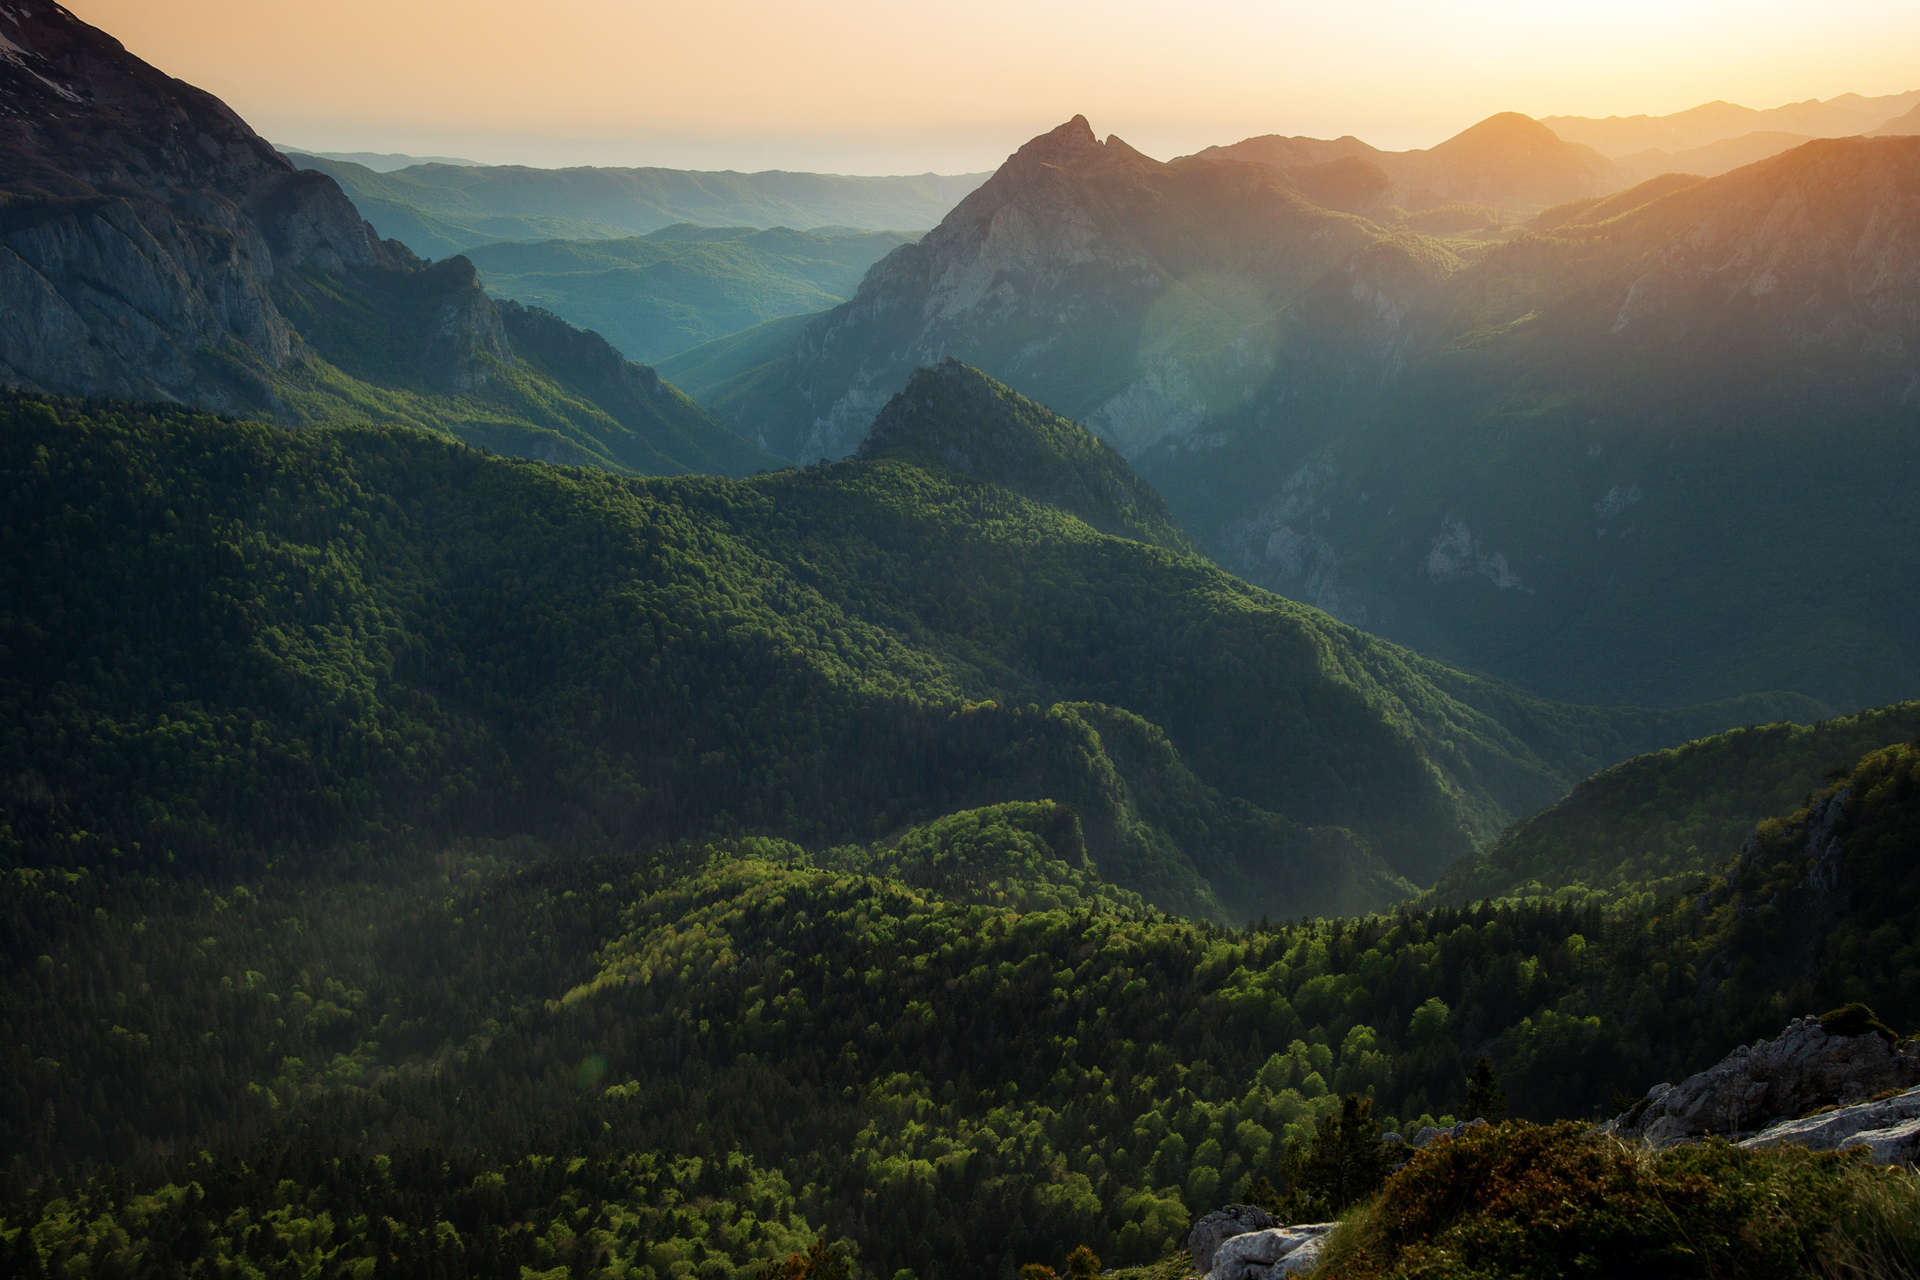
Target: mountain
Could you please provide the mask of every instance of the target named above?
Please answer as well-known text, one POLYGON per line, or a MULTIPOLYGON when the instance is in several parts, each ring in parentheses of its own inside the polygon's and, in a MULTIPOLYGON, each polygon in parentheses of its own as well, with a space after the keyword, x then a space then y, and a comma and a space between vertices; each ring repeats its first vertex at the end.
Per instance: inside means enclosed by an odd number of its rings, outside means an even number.
POLYGON ((1821 141, 1710 181, 1634 193, 1611 219, 1520 237, 1443 276, 1373 286, 1374 327, 1357 326, 1340 354, 1375 373, 1375 387, 1301 431, 1298 394, 1275 386, 1260 414, 1236 430, 1206 423, 1191 439, 1226 433, 1230 442, 1202 451, 1176 439, 1134 460, 1195 536, 1230 568, 1402 640, 1562 696, 1662 702, 1758 688, 1796 688, 1840 707, 1869 705, 1910 694, 1920 673, 1908 659, 1920 622, 1892 586, 1920 567, 1920 547, 1888 524, 1920 447, 1913 429, 1920 337, 1910 291, 1920 275, 1920 231, 1912 212, 1920 181, 1920 146, 1893 139, 1821 141), (1873 457, 1868 472, 1828 470, 1834 456, 1873 457))
POLYGON ((1649 178, 1665 174, 1680 173, 1702 176, 1716 176, 1735 168, 1759 161, 1795 148, 1813 139, 1809 135, 1778 131, 1755 131, 1678 152, 1652 149, 1620 158, 1618 162, 1623 171, 1649 178))
POLYGON ((358 152, 328 152, 302 148, 279 146, 281 154, 291 156, 309 156, 313 158, 357 165, 379 173, 383 173, 419 165, 436 164, 479 168, 480 162, 457 157, 441 156, 421 156, 402 153, 358 152))
POLYGON ((101 412, 15 398, 4 435, 8 561, 22 577, 1 641, 20 658, 1 689, 9 732, 0 776, 34 779, 10 817, 11 861, 40 866, 142 845, 135 862, 243 866, 376 840, 402 825, 426 838, 534 839, 557 848, 622 847, 727 831, 769 831, 822 848, 979 805, 1050 798, 1076 807, 1100 875, 1167 908, 1225 918, 1384 905, 1604 762, 1781 707, 1758 702, 1681 714, 1555 707, 1447 669, 1244 585, 1186 554, 1149 492, 1081 432, 965 370, 926 374, 863 459, 749 481, 632 481, 490 458, 407 429, 283 431, 152 410, 101 412), (1088 520, 1158 537, 1160 547, 1098 532, 1088 520), (999 474, 1088 518, 987 482, 999 474))
POLYGON ((1101 532, 1157 545, 1184 556, 1196 550, 1158 497, 1111 448, 1083 428, 951 358, 936 368, 919 370, 879 414, 854 457, 868 461, 895 459, 968 481, 1006 489, 1076 516, 1101 532))
POLYGON ((1566 201, 1603 194, 1625 185, 1625 177, 1612 161, 1587 147, 1560 139, 1547 125, 1510 111, 1492 116, 1429 150, 1385 153, 1349 137, 1335 141, 1267 136, 1203 150, 1199 156, 1267 165, 1288 174, 1306 195, 1323 205, 1384 219, 1389 207, 1417 210, 1460 202, 1511 212, 1531 212, 1566 201))
POLYGON ((1685 152, 1755 133, 1791 133, 1809 137, 1838 137, 1869 133, 1920 104, 1920 89, 1904 93, 1877 97, 1847 94, 1823 101, 1811 99, 1761 111, 1718 100, 1668 115, 1595 118, 1568 116, 1546 116, 1542 122, 1560 137, 1586 145, 1617 160, 1650 150, 1685 152))
POLYGON ((1891 120, 1872 132, 1873 136, 1908 136, 1920 133, 1920 102, 1916 102, 1912 108, 1903 114, 1891 120))
POLYGON ((1782 724, 1739 729, 1624 762, 1581 782, 1570 795, 1509 828, 1491 847, 1451 866, 1431 893, 1434 901, 1460 903, 1476 899, 1600 892, 1616 900, 1627 894, 1666 896, 1722 867, 1761 819, 1790 812, 1874 750, 1920 739, 1920 703, 1909 702, 1812 725, 1782 724))
POLYGON ((379 241, 331 179, 295 169, 219 101, 134 59, 115 40, 44 0, 0 10, 0 155, 0 307, 21 321, 0 329, 0 383, 66 394, 183 402, 225 412, 261 413, 295 424, 347 416, 413 422, 515 453, 643 471, 752 470, 770 459, 637 365, 618 373, 619 394, 603 404, 518 348, 534 317, 494 306, 464 259, 426 266, 400 245, 379 241))
POLYGON ((802 458, 844 454, 914 367, 952 355, 1087 425, 1132 462, 1199 544, 1231 571, 1408 644, 1561 699, 1684 705, 1766 688, 1799 691, 1838 711, 1906 697, 1920 680, 1920 618, 1902 584, 1920 572, 1920 544, 1898 531, 1905 484, 1919 459, 1920 320, 1911 304, 1920 275, 1920 145, 1901 138, 1819 141, 1713 179, 1666 178, 1543 212, 1530 230, 1494 243, 1416 233, 1318 207, 1280 169, 1203 156, 1161 165, 1075 121, 1028 144, 931 234, 876 265, 851 301, 801 326, 701 354, 702 399, 775 451, 802 458))
POLYGON ((1093 429, 1128 454, 1162 434, 1188 430, 1218 408, 1241 402, 1273 375, 1273 334, 1296 320, 1289 308, 1315 280, 1381 234, 1366 222, 1309 204, 1278 174, 1250 165, 1196 158, 1165 165, 1113 138, 1100 142, 1082 116, 1026 144, 920 242, 897 249, 871 270, 853 299, 809 324, 779 370, 760 370, 755 391, 727 396, 729 417, 773 451, 800 458, 844 456, 863 438, 873 415, 916 369, 953 353, 1093 429))
POLYGON ((869 266, 909 238, 894 232, 755 230, 740 228, 698 228, 683 224, 640 237, 611 240, 575 240, 485 245, 466 252, 490 293, 547 309, 572 323, 595 330, 631 359, 653 362, 780 317, 824 310, 852 295, 869 266))
POLYGON ((293 162, 333 176, 380 234, 403 242, 421 254, 440 258, 498 242, 561 239, 622 239, 682 224, 716 227, 901 230, 932 226, 984 178, 980 174, 871 177, 772 171, 751 174, 646 168, 586 167, 539 169, 522 166, 425 164, 388 172, 317 156, 292 153, 293 162))

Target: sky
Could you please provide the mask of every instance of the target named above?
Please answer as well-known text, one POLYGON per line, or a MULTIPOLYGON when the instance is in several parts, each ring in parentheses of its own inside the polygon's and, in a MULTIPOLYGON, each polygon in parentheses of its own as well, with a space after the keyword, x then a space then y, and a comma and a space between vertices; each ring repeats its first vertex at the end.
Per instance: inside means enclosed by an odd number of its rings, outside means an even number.
POLYGON ((1415 3, 1393 0, 1312 3, 977 0, 942 6, 862 0, 326 0, 66 0, 69 9, 163 70, 217 94, 274 143, 316 150, 452 155, 489 163, 650 165, 703 169, 786 169, 857 173, 973 172, 993 168, 1024 140, 1078 114, 1160 159, 1259 134, 1354 135, 1388 149, 1429 146, 1500 110, 1546 115, 1663 114, 1719 98, 1758 108, 1852 92, 1878 96, 1920 87, 1920 4, 1912 0, 1654 0, 1415 3))

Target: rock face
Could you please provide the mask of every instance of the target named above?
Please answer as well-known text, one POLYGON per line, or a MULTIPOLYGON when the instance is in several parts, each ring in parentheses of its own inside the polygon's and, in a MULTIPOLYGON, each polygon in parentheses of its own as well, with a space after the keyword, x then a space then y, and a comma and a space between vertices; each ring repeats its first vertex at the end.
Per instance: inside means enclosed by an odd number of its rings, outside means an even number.
POLYGON ((1262 1229, 1232 1237, 1221 1243, 1213 1255, 1211 1269, 1203 1273, 1208 1280, 1269 1280, 1310 1270, 1317 1263, 1325 1237, 1334 1224, 1320 1223, 1262 1229))
POLYGON ((379 241, 331 179, 298 171, 217 99, 162 74, 49 0, 0 5, 0 310, 23 321, 0 327, 0 380, 61 393, 187 400, 217 408, 251 408, 267 397, 257 382, 209 368, 208 351, 237 348, 248 361, 271 371, 287 365, 299 339, 273 294, 275 278, 307 268, 331 272, 409 265, 412 255, 379 241))
POLYGON ((522 309, 503 316, 464 257, 425 264, 398 242, 381 242, 329 176, 296 169, 219 100, 148 65, 50 0, 11 0, 0 7, 0 322, 0 385, 58 394, 166 401, 290 422, 386 416, 453 431, 490 448, 546 459, 647 472, 751 471, 774 461, 644 369, 627 364, 595 337, 522 309))
POLYGON ((1479 1117, 1467 1120, 1460 1121, 1445 1129, 1429 1125, 1423 1125, 1410 1139, 1406 1139, 1409 1145, 1415 1148, 1423 1148, 1442 1138, 1458 1138, 1472 1128, 1485 1125, 1487 1121, 1479 1117))
MULTIPOLYGON (((1736 1049, 1717 1065, 1676 1085, 1660 1084, 1648 1092, 1646 1102, 1608 1123, 1608 1130, 1662 1147, 1708 1134, 1737 1135, 1779 1131, 1776 1140, 1791 1140, 1792 1126, 1778 1124, 1826 1106, 1861 1102, 1887 1090, 1906 1089, 1920 1082, 1920 1048, 1910 1042, 1897 1048, 1879 1033, 1829 1034, 1818 1017, 1808 1016, 1793 1022, 1780 1037, 1736 1049)), ((1830 1146, 1880 1123, 1899 1123, 1900 1115, 1861 1112, 1858 1128, 1833 1139, 1830 1146)), ((1804 1133, 1838 1133, 1845 1123, 1818 1116, 1836 1126, 1831 1129, 1813 1123, 1804 1133)))
POLYGON ((1819 1150, 1864 1146, 1875 1163, 1920 1163, 1920 1086, 1884 1099, 1860 1103, 1772 1125, 1738 1145, 1756 1148, 1790 1142, 1819 1150))
POLYGON ((1189 1234, 1188 1247, 1196 1273, 1204 1275, 1213 1269, 1216 1252, 1221 1244, 1237 1236, 1274 1227, 1276 1223, 1271 1214, 1257 1206, 1234 1204, 1212 1212, 1199 1219, 1189 1234))

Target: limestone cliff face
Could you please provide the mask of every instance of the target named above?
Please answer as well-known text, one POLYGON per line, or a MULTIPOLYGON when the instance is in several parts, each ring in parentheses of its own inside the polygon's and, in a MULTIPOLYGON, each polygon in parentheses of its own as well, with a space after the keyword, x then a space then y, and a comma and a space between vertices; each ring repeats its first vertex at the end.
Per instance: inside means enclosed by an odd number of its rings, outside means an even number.
MULTIPOLYGON (((284 310, 284 292, 301 272, 353 275, 416 271, 420 264, 403 247, 379 241, 331 179, 295 168, 221 102, 131 56, 118 42, 46 0, 22 0, 0 7, 0 309, 13 321, 0 328, 0 380, 58 393, 180 400, 226 410, 275 409, 265 374, 293 361, 303 340, 284 310)), ((469 270, 465 281, 447 277, 445 335, 455 347, 485 346, 491 321, 469 270)))

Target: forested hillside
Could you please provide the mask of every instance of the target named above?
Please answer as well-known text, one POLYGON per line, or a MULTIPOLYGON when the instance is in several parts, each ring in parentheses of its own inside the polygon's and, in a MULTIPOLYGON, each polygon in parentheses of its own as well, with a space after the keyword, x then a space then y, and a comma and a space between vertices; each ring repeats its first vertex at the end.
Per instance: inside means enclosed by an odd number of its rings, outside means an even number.
POLYGON ((1809 725, 1777 724, 1739 729, 1624 762, 1579 784, 1568 797, 1510 827, 1490 848, 1451 865, 1431 893, 1435 900, 1460 903, 1486 898, 1670 893, 1718 866, 1751 828, 1756 814, 1785 813, 1844 773, 1862 754, 1879 747, 1920 739, 1920 704, 1904 703, 1809 725))
POLYGON ((1098 532, 1074 516, 967 477, 884 458, 740 481, 644 482, 501 460, 405 430, 289 432, 170 411, 98 410, 17 397, 7 402, 5 551, 16 580, 5 625, 6 774, 22 779, 11 816, 12 857, 36 865, 265 865, 287 855, 319 867, 408 841, 525 834, 560 848, 622 846, 747 829, 818 843, 879 837, 904 824, 989 802, 1057 798, 1080 807, 1094 861, 1106 877, 1168 908, 1223 919, 1382 906, 1606 759, 1743 713, 1732 705, 1688 715, 1553 707, 1442 668, 1239 583, 1197 559, 1098 532))
MULTIPOLYGON (((1521 1116, 1607 1114, 1652 1079, 1675 1079, 1794 1014, 1866 993, 1898 1028, 1913 1027, 1919 889, 1901 855, 1917 834, 1913 750, 1873 752, 1812 809, 1763 825, 1733 876, 1646 914, 1554 905, 1485 905, 1232 932, 1159 916, 1040 849, 1071 841, 1059 810, 1020 808, 932 825, 891 844, 811 854, 770 839, 516 867, 525 849, 471 842, 388 863, 375 878, 271 875, 235 886, 187 888, 108 871, 9 873, 5 996, 8 1180, 0 1231, 30 1223, 36 1255, 135 1269, 181 1255, 419 1268, 620 1267, 664 1278, 680 1264, 763 1275, 821 1238, 868 1276, 1002 1276, 1086 1242, 1111 1263, 1149 1262, 1182 1239, 1192 1215, 1244 1194, 1353 1092, 1371 1094, 1378 1122, 1409 1127, 1462 1109, 1474 1058, 1488 1054, 1521 1116), (1808 909, 1807 878, 1822 858, 1821 888, 1793 947, 1781 950, 1780 912, 1808 909)), ((1520 1146, 1480 1145, 1482 1157, 1520 1162, 1520 1146)))

